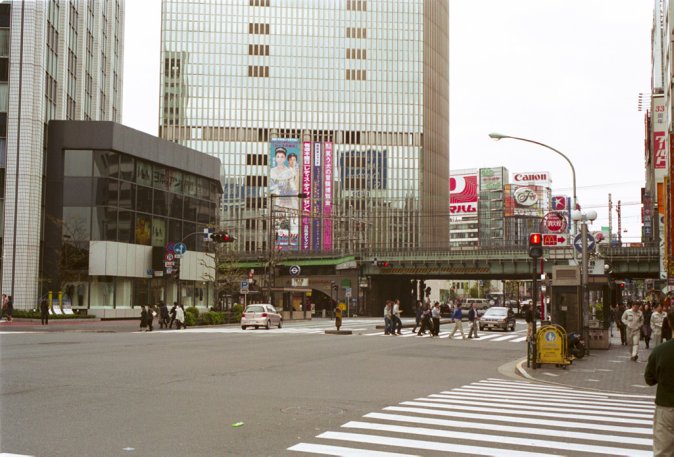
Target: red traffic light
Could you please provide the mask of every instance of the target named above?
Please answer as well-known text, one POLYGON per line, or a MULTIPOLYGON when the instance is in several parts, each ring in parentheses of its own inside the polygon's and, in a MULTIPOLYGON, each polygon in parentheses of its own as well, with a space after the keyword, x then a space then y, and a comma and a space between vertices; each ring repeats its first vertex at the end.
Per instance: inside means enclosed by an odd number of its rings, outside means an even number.
POLYGON ((538 246, 542 245, 542 237, 541 233, 531 233, 529 236, 529 245, 538 246))

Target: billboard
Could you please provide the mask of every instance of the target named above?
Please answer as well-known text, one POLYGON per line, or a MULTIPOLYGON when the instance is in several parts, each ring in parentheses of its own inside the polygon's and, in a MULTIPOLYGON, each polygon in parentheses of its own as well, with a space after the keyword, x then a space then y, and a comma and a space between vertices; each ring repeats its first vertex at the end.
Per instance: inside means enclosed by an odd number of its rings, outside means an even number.
POLYGON ((363 151, 351 150, 340 154, 339 163, 340 181, 341 189, 345 191, 355 191, 361 193, 368 193, 372 190, 377 190, 386 189, 387 175, 387 150, 367 150, 363 151))
POLYGON ((543 171, 541 172, 517 172, 513 173, 513 184, 522 185, 533 185, 537 186, 550 187, 551 183, 550 173, 543 171))
POLYGON ((652 99, 653 107, 653 142, 652 142, 654 162, 654 168, 662 171, 656 171, 656 181, 660 177, 666 174, 667 162, 667 149, 666 145, 667 139, 666 131, 667 129, 665 117, 665 102, 663 97, 661 96, 654 95, 652 99))
POLYGON ((480 178, 479 187, 480 192, 489 191, 502 191, 504 185, 507 181, 507 170, 502 167, 497 167, 495 168, 483 168, 479 170, 479 174, 480 178))
POLYGON ((478 201, 478 175, 476 170, 468 172, 450 172, 450 185, 449 190, 450 200, 449 204, 450 216, 471 215, 477 215, 478 201))
POLYGON ((270 198, 269 205, 272 212, 272 228, 274 236, 273 244, 276 249, 283 250, 297 250, 299 246, 299 200, 298 195, 300 187, 300 170, 302 170, 301 160, 300 143, 299 139, 283 139, 273 138, 270 143, 269 170, 269 192, 270 198))
POLYGON ((324 145, 324 169, 323 192, 323 215, 324 219, 323 234, 323 251, 332 251, 332 231, 333 227, 332 222, 332 205, 333 165, 333 144, 327 141, 324 145))
POLYGON ((530 216, 541 217, 546 213, 549 206, 549 200, 547 197, 548 188, 543 186, 532 186, 534 185, 524 186, 511 184, 505 186, 505 216, 530 216))

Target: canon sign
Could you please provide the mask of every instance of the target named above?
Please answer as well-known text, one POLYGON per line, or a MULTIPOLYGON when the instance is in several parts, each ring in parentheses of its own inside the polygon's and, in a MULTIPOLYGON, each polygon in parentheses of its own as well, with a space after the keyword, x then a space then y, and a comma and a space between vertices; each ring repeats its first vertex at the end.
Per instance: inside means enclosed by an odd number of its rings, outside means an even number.
POLYGON ((518 184, 524 184, 537 185, 547 187, 549 187, 551 182, 550 176, 548 172, 519 172, 513 174, 513 181, 518 184))

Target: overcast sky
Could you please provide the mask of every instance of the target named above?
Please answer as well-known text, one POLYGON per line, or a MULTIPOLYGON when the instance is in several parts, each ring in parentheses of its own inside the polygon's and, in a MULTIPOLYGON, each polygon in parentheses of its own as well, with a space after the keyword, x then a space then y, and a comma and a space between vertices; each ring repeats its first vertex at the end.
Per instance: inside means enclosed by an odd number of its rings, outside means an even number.
MULTIPOLYGON (((576 169, 578 199, 584 209, 594 208, 600 214, 592 230, 608 224, 608 193, 614 200, 613 223, 617 232, 616 202, 622 200, 623 242, 640 241, 640 189, 644 183, 644 113, 637 110, 639 92, 650 93, 650 43, 653 1, 642 0, 450 0, 450 164, 452 169, 504 166, 511 171, 550 171, 553 182, 553 192, 571 194, 572 178, 569 165, 560 156, 542 147, 511 140, 493 141, 487 137, 492 131, 539 141, 557 149, 569 157, 576 169)), ((126 1, 123 124, 156 135, 158 123, 161 0, 126 1)))

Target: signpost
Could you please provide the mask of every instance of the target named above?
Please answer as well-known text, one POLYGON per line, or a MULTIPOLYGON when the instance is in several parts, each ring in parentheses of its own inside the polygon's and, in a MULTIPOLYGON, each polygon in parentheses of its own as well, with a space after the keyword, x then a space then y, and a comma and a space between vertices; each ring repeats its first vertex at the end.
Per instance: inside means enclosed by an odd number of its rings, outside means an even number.
POLYGON ((564 233, 567 229, 567 222, 566 218, 561 214, 557 212, 552 211, 547 213, 543 218, 542 222, 545 227, 549 232, 554 233, 564 233))
MULTIPOLYGON (((574 237, 573 244, 575 249, 581 254, 583 250, 582 243, 582 234, 578 234, 574 237)), ((596 244, 595 238, 591 234, 587 233, 587 250, 592 252, 595 248, 596 244)))
POLYGON ((552 234, 542 234, 542 243, 543 247, 561 248, 568 247, 568 240, 569 242, 568 236, 564 235, 552 234))
POLYGON ((240 283, 240 292, 244 297, 244 312, 247 306, 247 295, 249 291, 249 281, 247 280, 242 280, 240 283))
POLYGON ((289 272, 291 276, 295 277, 299 275, 301 271, 301 270, 300 266, 296 265, 294 265, 289 268, 289 272))

